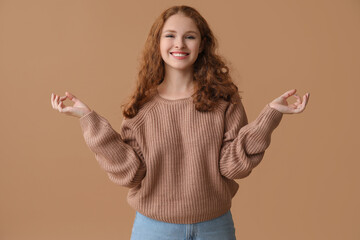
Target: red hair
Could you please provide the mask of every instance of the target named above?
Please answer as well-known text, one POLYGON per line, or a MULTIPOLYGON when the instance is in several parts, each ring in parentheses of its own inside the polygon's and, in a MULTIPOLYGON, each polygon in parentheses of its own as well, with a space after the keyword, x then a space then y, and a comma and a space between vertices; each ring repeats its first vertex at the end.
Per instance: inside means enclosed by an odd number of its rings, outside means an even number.
POLYGON ((165 74, 164 62, 161 56, 160 49, 160 37, 163 26, 167 19, 174 14, 181 13, 192 19, 200 31, 201 37, 201 42, 203 49, 198 55, 198 57, 194 64, 194 83, 195 91, 192 96, 195 107, 198 111, 204 112, 213 110, 215 105, 220 98, 233 103, 238 103, 241 98, 237 86, 233 83, 229 73, 229 69, 226 65, 223 58, 214 52, 218 45, 217 41, 210 29, 208 24, 198 11, 191 7, 182 5, 183 6, 174 6, 166 10, 156 19, 151 28, 146 41, 142 54, 136 87, 135 91, 127 103, 121 106, 125 106, 122 114, 127 118, 133 118, 137 113, 142 105, 151 99, 157 92, 157 86, 163 81, 165 74))

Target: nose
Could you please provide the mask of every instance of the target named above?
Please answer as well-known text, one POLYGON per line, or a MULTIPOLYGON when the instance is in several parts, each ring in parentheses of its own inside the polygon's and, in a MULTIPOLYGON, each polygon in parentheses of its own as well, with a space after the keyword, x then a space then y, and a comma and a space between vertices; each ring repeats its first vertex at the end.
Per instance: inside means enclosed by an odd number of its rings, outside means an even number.
POLYGON ((180 49, 184 48, 185 44, 183 40, 183 38, 179 37, 178 37, 175 42, 175 48, 179 48, 180 49))

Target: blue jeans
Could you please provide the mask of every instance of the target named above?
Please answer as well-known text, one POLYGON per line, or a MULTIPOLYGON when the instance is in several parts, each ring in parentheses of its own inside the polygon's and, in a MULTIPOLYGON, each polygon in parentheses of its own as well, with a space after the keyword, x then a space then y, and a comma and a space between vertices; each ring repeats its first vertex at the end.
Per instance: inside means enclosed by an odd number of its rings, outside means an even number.
POLYGON ((132 230, 131 240, 236 240, 234 224, 230 209, 226 214, 211 220, 190 224, 177 224, 164 222, 153 219, 136 212, 134 223, 132 230))

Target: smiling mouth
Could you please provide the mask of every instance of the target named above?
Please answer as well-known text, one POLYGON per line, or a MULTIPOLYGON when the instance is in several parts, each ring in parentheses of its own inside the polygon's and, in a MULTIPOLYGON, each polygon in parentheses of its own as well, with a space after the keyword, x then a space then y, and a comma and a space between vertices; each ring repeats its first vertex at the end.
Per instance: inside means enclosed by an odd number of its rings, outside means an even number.
POLYGON ((174 56, 179 57, 187 56, 190 54, 188 53, 175 53, 171 52, 170 54, 174 56))

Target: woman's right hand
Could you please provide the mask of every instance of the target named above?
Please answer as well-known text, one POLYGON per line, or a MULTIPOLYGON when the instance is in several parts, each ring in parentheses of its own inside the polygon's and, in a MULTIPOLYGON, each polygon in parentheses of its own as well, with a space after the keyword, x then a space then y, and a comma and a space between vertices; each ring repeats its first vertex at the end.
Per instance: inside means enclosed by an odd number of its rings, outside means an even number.
POLYGON ((91 110, 86 104, 82 102, 69 92, 65 92, 65 96, 61 97, 57 95, 52 93, 51 98, 51 102, 53 109, 57 110, 62 113, 64 113, 68 115, 80 118, 90 112, 91 112, 91 110), (63 103, 67 98, 75 103, 74 104, 73 106, 65 106, 63 103))

